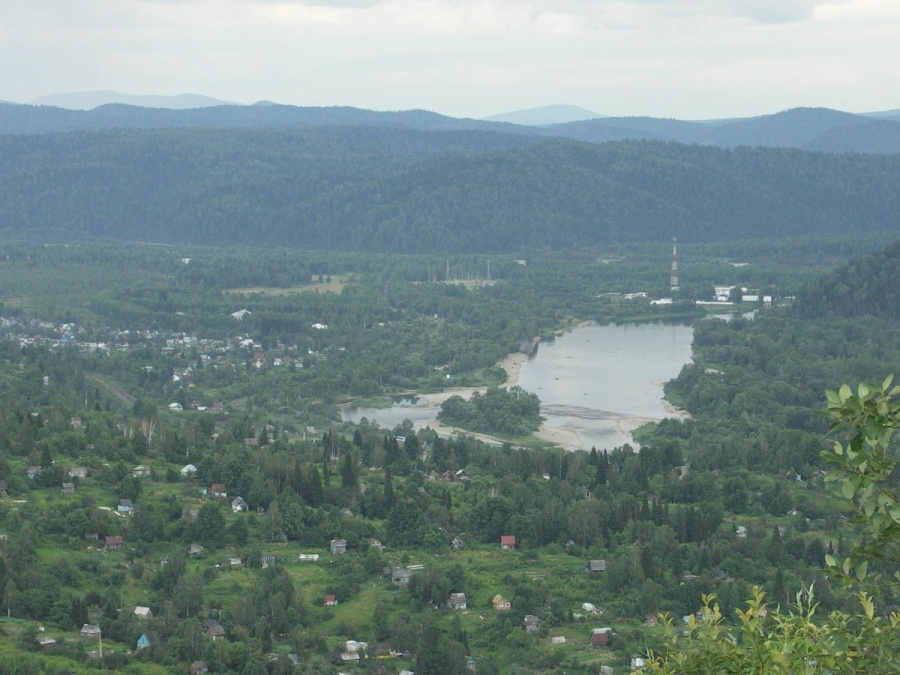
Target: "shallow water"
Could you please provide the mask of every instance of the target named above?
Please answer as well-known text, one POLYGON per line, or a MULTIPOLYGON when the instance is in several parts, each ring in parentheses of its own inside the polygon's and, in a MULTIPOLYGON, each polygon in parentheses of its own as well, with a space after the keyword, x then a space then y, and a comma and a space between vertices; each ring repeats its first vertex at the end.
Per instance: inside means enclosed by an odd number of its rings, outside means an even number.
MULTIPOLYGON (((521 366, 518 385, 538 395, 542 402, 541 412, 548 426, 577 433, 582 449, 611 449, 632 441, 623 429, 635 426, 637 421, 662 419, 668 415, 663 400, 662 383, 677 376, 683 366, 691 361, 692 327, 684 325, 648 323, 580 327, 540 346, 535 355, 521 366)), ((390 430, 408 418, 416 429, 435 419, 440 406, 429 406, 405 399, 386 409, 347 407, 342 412, 345 420, 358 422, 364 417, 390 430)))

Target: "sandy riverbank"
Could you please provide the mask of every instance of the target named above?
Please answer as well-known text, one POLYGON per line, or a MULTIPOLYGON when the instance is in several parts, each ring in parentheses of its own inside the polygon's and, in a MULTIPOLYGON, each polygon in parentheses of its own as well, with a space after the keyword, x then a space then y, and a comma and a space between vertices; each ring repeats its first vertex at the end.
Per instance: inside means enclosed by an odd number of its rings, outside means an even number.
MULTIPOLYGON (((485 394, 487 387, 456 387, 446 389, 441 392, 421 394, 417 396, 428 405, 438 406, 451 397, 457 395, 467 400, 476 392, 485 394)), ((517 384, 521 367, 528 357, 524 354, 518 352, 509 355, 497 364, 507 372, 507 379, 500 387, 511 387, 517 384)))
MULTIPOLYGON (((666 416, 678 419, 689 419, 691 414, 686 411, 679 409, 664 398, 662 398, 662 403, 668 415, 666 416)), ((656 380, 652 383, 663 390, 666 382, 665 380, 656 380)), ((658 421, 657 419, 652 421, 658 421)))
MULTIPOLYGON (((485 393, 487 387, 454 387, 437 393, 419 394, 418 397, 428 405, 435 408, 435 419, 421 420, 416 426, 422 428, 429 427, 443 437, 464 434, 494 445, 502 445, 503 441, 487 434, 473 432, 441 424, 436 418, 440 405, 450 397, 458 395, 468 400, 474 392, 485 393)), ((535 438, 553 444, 570 451, 585 449, 578 434, 574 430, 555 428, 542 424, 538 431, 533 434, 535 438)), ((505 387, 515 386, 518 382, 521 369, 528 357, 521 353, 512 353, 498 363, 507 373, 507 380, 500 386, 505 387)), ((620 415, 616 421, 618 428, 622 434, 630 439, 630 444, 637 450, 641 445, 635 441, 632 434, 639 427, 647 423, 661 421, 655 418, 648 418, 626 415, 620 415)), ((678 409, 663 398, 662 402, 669 417, 684 419, 690 417, 688 413, 678 409)), ((662 388, 666 381, 659 380, 652 383, 662 388)))
MULTIPOLYGON (((556 445, 566 450, 582 450, 582 445, 576 432, 549 427, 543 424, 533 435, 537 439, 556 445)), ((443 438, 459 435, 464 435, 476 438, 490 445, 502 446, 506 441, 487 434, 470 431, 445 425, 436 419, 431 420, 424 420, 418 423, 418 428, 430 428, 443 438)))
MULTIPOLYGON (((542 424, 538 430, 533 435, 537 439, 557 445, 568 450, 582 450, 582 443, 577 433, 573 431, 555 428, 542 424)), ((439 406, 450 397, 458 395, 468 400, 474 392, 485 393, 487 387, 458 387, 439 392, 418 395, 428 406, 439 406)), ((422 427, 429 427, 443 437, 459 434, 463 434, 477 438, 487 443, 498 445, 502 445, 503 441, 487 434, 477 433, 444 425, 435 420, 424 420, 420 423, 422 427)), ((515 386, 518 382, 520 371, 528 357, 522 353, 518 352, 510 354, 497 364, 507 372, 507 380, 500 386, 505 387, 515 386)))
POLYGON ((583 449, 581 440, 578 434, 574 431, 549 427, 545 424, 541 424, 540 428, 532 435, 537 439, 554 444, 566 450, 574 451, 583 449))

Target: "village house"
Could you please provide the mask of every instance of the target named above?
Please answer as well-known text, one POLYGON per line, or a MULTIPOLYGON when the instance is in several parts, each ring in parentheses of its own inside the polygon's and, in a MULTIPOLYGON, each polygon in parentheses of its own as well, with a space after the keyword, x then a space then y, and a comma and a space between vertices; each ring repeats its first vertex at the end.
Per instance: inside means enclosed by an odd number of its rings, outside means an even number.
POLYGON ((645 660, 640 654, 636 653, 632 653, 630 660, 631 669, 632 671, 640 669, 645 666, 645 660))
POLYGON ((136 651, 156 646, 160 644, 161 642, 160 638, 157 632, 153 631, 147 631, 141 635, 136 644, 136 651))
POLYGON ((98 626, 84 623, 80 631, 80 638, 88 640, 98 640, 101 635, 101 630, 98 626))
POLYGON ((467 607, 467 600, 464 593, 451 593, 447 602, 448 608, 455 610, 465 610, 467 607))
POLYGON ((404 586, 408 585, 411 575, 411 571, 407 568, 395 568, 391 570, 391 580, 393 585, 398 586, 404 586))
POLYGON ((369 538, 368 543, 370 548, 375 548, 383 552, 384 546, 380 540, 376 538, 369 538))
POLYGON ((493 609, 498 612, 505 612, 511 610, 511 605, 510 601, 506 599, 501 595, 497 593, 492 600, 493 609))
POLYGON ((326 594, 324 598, 324 606, 328 607, 331 606, 336 606, 338 603, 334 594, 326 594))
POLYGON ((515 549, 516 545, 516 537, 512 535, 501 535, 500 542, 500 546, 502 550, 511 550, 515 549))
POLYGON ((205 550, 204 546, 194 543, 189 546, 188 551, 188 556, 191 558, 196 558, 205 550))
POLYGON ((363 641, 348 640, 344 642, 345 648, 346 653, 367 652, 368 648, 368 643, 363 641))
POLYGON ((117 551, 123 548, 123 536, 106 536, 105 539, 105 550, 110 551, 117 551))
POLYGON ((148 619, 153 618, 152 610, 148 607, 140 606, 136 606, 134 609, 134 615, 139 619, 148 619))
POLYGON ((69 426, 71 429, 76 430, 81 429, 83 425, 81 416, 72 416, 70 419, 69 426))
POLYGON ((75 485, 71 482, 62 483, 61 493, 65 495, 69 495, 74 494, 75 490, 75 485))
POLYGON ((592 633, 590 643, 592 647, 603 647, 608 645, 611 633, 611 629, 607 627, 603 628, 596 628, 592 630, 592 633))
POLYGON ((193 477, 197 472, 197 467, 192 464, 187 464, 181 468, 180 473, 182 477, 193 477))
POLYGON ((213 484, 210 489, 210 493, 215 497, 225 498, 227 497, 227 493, 225 485, 220 483, 218 484, 213 484))
POLYGON ((587 564, 587 569, 589 576, 599 576, 603 574, 606 570, 606 563, 605 559, 601 559, 597 560, 592 560, 587 564))
POLYGON ((208 671, 208 664, 204 661, 196 661, 191 664, 189 670, 190 675, 205 675, 208 671))
POLYGON ((458 536, 451 541, 451 548, 454 550, 459 550, 463 548, 464 544, 463 540, 458 536))
POLYGON ((208 619, 201 624, 202 630, 205 635, 215 641, 220 638, 225 638, 225 633, 224 629, 218 621, 212 619, 208 619))
POLYGON ((117 512, 125 514, 130 514, 133 510, 133 504, 132 500, 128 499, 120 499, 117 506, 117 512))
POLYGON ((231 506, 233 512, 240 512, 248 510, 248 505, 246 501, 242 497, 238 496, 232 501, 231 506))
POLYGON ((149 477, 152 475, 152 471, 150 467, 142 464, 133 468, 132 473, 134 477, 149 477))
POLYGON ((68 477, 72 478, 85 479, 88 473, 88 468, 81 466, 74 466, 69 469, 67 473, 68 477))
POLYGON ((41 473, 41 466, 32 465, 27 468, 26 474, 29 479, 33 479, 36 476, 41 473))
POLYGON ((266 556, 261 556, 260 561, 260 569, 266 569, 270 566, 275 564, 277 560, 276 555, 264 555, 266 556))
POLYGON ((522 623, 523 627, 526 632, 536 632, 540 630, 540 618, 534 615, 525 615, 522 623))
POLYGON ((477 666, 476 660, 471 656, 467 658, 467 662, 466 666, 468 671, 472 672, 476 672, 477 666))
POLYGON ((342 555, 346 553, 347 545, 346 540, 342 539, 333 539, 330 543, 330 550, 333 555, 342 555))

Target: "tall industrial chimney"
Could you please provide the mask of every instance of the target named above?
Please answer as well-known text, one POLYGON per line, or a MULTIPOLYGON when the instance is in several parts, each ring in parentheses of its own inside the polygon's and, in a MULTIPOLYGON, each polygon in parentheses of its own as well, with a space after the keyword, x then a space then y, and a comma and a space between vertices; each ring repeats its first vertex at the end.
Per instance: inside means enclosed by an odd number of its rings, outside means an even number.
POLYGON ((670 286, 670 291, 677 291, 679 288, 678 263, 677 256, 677 238, 673 238, 673 246, 671 267, 670 286))

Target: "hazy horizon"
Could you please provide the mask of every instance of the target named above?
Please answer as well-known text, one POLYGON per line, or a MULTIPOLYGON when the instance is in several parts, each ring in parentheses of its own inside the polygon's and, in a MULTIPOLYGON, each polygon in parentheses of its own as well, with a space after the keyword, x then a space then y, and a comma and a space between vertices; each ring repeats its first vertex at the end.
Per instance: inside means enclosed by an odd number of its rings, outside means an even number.
POLYGON ((853 113, 900 109, 900 3, 887 0, 522 0, 89 0, 34 0, 0 5, 0 28, 0 56, 17 66, 0 73, 0 99, 23 104, 53 93, 100 91, 173 96, 187 92, 244 103, 266 100, 297 106, 345 105, 374 110, 425 109, 456 117, 480 118, 555 104, 576 105, 606 116, 645 116, 690 119, 749 117, 797 107, 826 107, 853 113))
MULTIPOLYGON (((727 117, 717 118, 710 116, 683 118, 650 115, 639 112, 617 115, 610 115, 602 111, 591 110, 578 104, 562 103, 549 103, 523 109, 508 109, 477 117, 473 115, 454 115, 438 110, 433 110, 419 106, 408 108, 367 108, 350 104, 329 104, 325 103, 310 107, 351 107, 378 112, 392 112, 414 110, 424 110, 453 117, 490 120, 494 118, 502 118, 508 115, 557 108, 576 108, 592 113, 598 117, 655 117, 673 119, 684 121, 707 121, 717 119, 737 119, 776 114, 794 108, 827 108, 827 106, 800 105, 789 108, 767 111, 751 114, 739 114, 727 117)), ((90 110, 97 106, 88 107, 50 103, 45 100, 57 97, 63 98, 70 97, 75 98, 98 94, 111 94, 129 98, 166 99, 176 100, 191 97, 210 99, 216 98, 201 92, 180 92, 176 94, 136 93, 128 93, 109 90, 52 92, 29 101, 13 101, 9 99, 0 98, 0 103, 8 103, 26 105, 41 105, 73 110, 90 110)), ((303 104, 295 104, 261 98, 259 101, 229 101, 221 100, 214 104, 208 102, 201 106, 216 105, 252 106, 261 103, 267 103, 303 107, 303 104)), ((837 111, 858 114, 868 114, 886 112, 898 112, 897 108, 870 110, 844 110, 832 108, 837 111)), ((178 105, 168 109, 186 109, 193 106, 178 105)), ((145 105, 152 108, 169 108, 162 105, 145 105)), ((140 105, 137 103, 125 103, 129 105, 140 105)))

